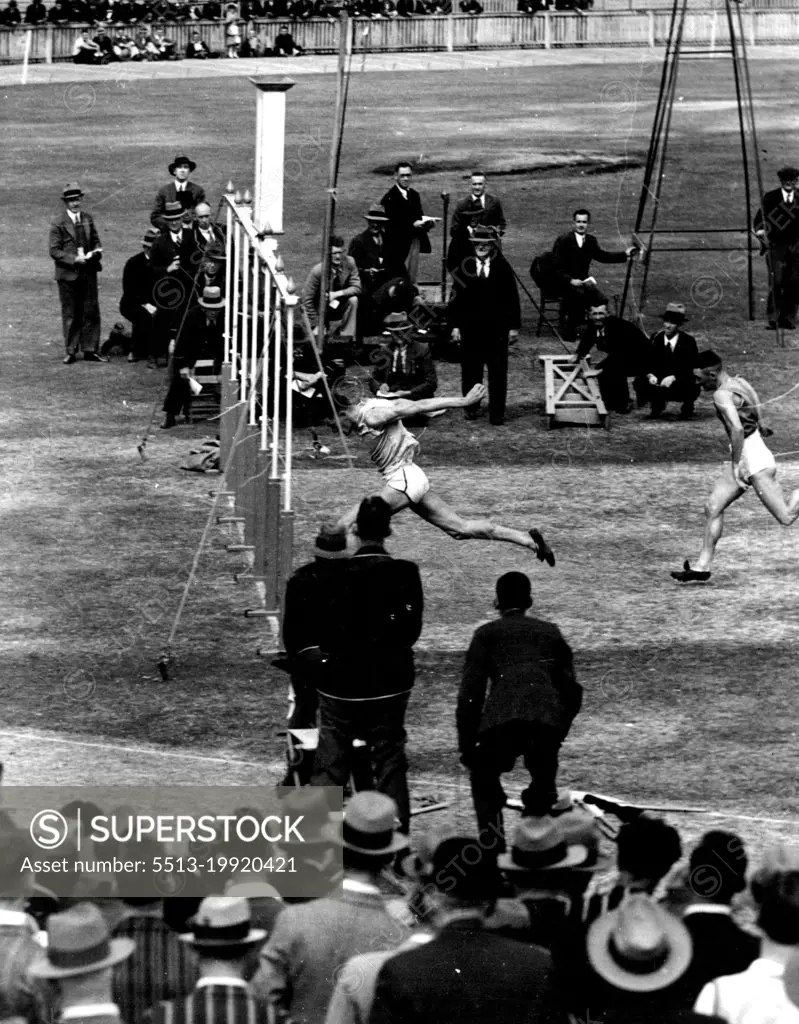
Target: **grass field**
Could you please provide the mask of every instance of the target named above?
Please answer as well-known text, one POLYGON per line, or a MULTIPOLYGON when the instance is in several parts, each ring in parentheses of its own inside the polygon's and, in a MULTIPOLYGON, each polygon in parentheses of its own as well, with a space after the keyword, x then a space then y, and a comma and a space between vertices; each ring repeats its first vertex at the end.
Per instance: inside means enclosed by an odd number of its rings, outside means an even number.
MULTIPOLYGON (((124 364, 62 366, 58 299, 46 248, 47 221, 67 180, 81 180, 105 247, 101 295, 105 331, 117 318, 121 266, 137 248, 155 192, 175 151, 188 152, 214 202, 230 177, 242 189, 252 184, 254 91, 244 76, 165 82, 127 81, 5 88, 4 294, 0 508, 3 550, 2 719, 3 727, 133 746, 159 744, 198 754, 273 764, 280 756, 286 678, 255 655, 262 632, 240 613, 255 602, 251 591, 231 581, 238 566, 220 529, 211 529, 172 647, 175 679, 164 685, 156 672, 212 505, 214 480, 179 471, 191 442, 209 432, 201 425, 158 433, 163 374, 124 364), (149 430, 143 460, 135 448, 149 430)), ((563 783, 655 802, 681 802, 783 821, 785 826, 740 825, 755 842, 796 827, 796 667, 799 639, 796 534, 779 528, 751 495, 731 512, 711 587, 683 590, 667 574, 699 549, 702 499, 726 452, 720 426, 706 405, 694 423, 617 418, 611 432, 544 427, 539 353, 558 350, 552 339, 533 337, 534 311, 526 304, 523 337, 512 352, 509 423, 499 431, 449 416, 424 433, 422 461, 437 490, 464 511, 545 529, 559 557, 556 571, 538 567, 511 547, 450 542, 408 514, 397 520, 391 550, 421 563, 428 609, 409 724, 413 777, 468 804, 455 769, 453 703, 464 649, 475 626, 491 614, 493 580, 509 568, 531 569, 539 614, 557 621, 573 647, 587 700, 562 756, 563 783)), ((656 95, 658 65, 539 68, 531 52, 528 68, 354 76, 339 192, 339 226, 347 236, 361 229, 360 213, 388 187, 385 169, 402 156, 419 161, 417 184, 433 214, 442 189, 459 196, 474 165, 485 169, 509 216, 506 252, 524 281, 531 256, 547 248, 578 205, 589 205, 600 240, 610 247, 628 244, 642 172, 585 173, 604 161, 643 161, 656 95)), ((767 398, 784 480, 799 486, 798 351, 776 348, 774 336, 745 320, 745 274, 729 254, 656 255, 645 321, 654 330, 660 303, 685 301, 695 335, 724 354, 767 398)), ((707 62, 683 71, 661 225, 743 225, 731 80, 723 65, 707 62)), ((333 77, 306 75, 289 94, 285 238, 280 242, 288 270, 300 281, 317 256, 334 91, 333 77)), ((307 560, 317 524, 374 487, 363 452, 355 470, 296 457, 296 563, 307 560)), ((794 61, 752 64, 767 185, 792 152, 794 61)), ((52 756, 54 776, 70 778, 68 757, 124 784, 129 769, 85 748, 52 756)), ((618 267, 599 267, 600 279, 613 293, 622 290, 618 267)), ((443 364, 441 391, 457 390, 457 367, 443 364)), ((758 310, 765 300, 764 271, 758 266, 758 310)), ((209 761, 194 781, 215 781, 209 761)))

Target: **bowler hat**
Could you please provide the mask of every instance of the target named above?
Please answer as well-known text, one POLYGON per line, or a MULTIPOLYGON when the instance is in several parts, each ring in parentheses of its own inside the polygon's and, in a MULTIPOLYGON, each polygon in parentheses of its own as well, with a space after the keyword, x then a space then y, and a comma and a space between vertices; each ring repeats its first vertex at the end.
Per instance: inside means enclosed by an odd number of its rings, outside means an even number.
POLYGON ((583 866, 591 858, 587 846, 579 843, 569 843, 562 832, 558 828, 555 820, 549 816, 542 817, 522 817, 517 826, 510 853, 501 854, 498 858, 499 867, 507 871, 519 871, 534 872, 583 866))
POLYGON ((587 937, 588 958, 595 971, 617 989, 633 992, 652 992, 664 989, 682 976, 690 964, 693 950, 691 936, 684 924, 661 907, 647 894, 637 893, 627 897, 615 911, 602 915, 590 927, 587 937))
POLYGON ((391 332, 411 330, 413 325, 406 312, 393 312, 386 316, 383 321, 384 329, 391 332))
POLYGON ((682 323, 686 321, 686 310, 683 304, 675 302, 669 302, 660 318, 673 323, 682 323))
POLYGON ((184 211, 182 205, 176 201, 169 201, 165 203, 165 208, 162 217, 167 220, 175 220, 183 218, 184 211))
POLYGON ((62 193, 62 200, 67 201, 83 197, 84 193, 78 183, 68 183, 62 193))
POLYGON ((154 241, 159 235, 159 231, 155 228, 152 227, 147 229, 141 243, 147 247, 151 247, 154 241))
POLYGON ((389 219, 386 214, 385 209, 381 204, 372 204, 364 216, 368 222, 387 223, 389 219))
POLYGON ((267 936, 265 929, 251 929, 251 914, 248 900, 241 896, 209 896, 204 898, 193 919, 193 932, 180 935, 181 941, 193 946, 199 951, 252 945, 262 942, 267 936))
POLYGON ((190 160, 187 156, 180 154, 175 156, 174 160, 169 164, 168 169, 169 173, 174 176, 174 173, 177 166, 181 164, 188 164, 190 173, 192 173, 196 169, 197 165, 194 161, 190 160))
POLYGON ((215 286, 204 287, 202 296, 199 300, 199 304, 207 309, 220 309, 225 307, 225 300, 222 296, 220 288, 215 286))
POLYGON ((99 909, 93 903, 83 902, 62 912, 50 915, 47 924, 48 950, 30 965, 29 972, 33 977, 55 979, 78 976, 109 968, 129 957, 134 952, 135 942, 128 938, 112 938, 106 921, 99 909))
POLYGON ((796 180, 799 176, 799 169, 791 165, 787 165, 778 170, 777 174, 780 181, 783 182, 796 180))
POLYGON ((362 790, 353 795, 345 808, 341 832, 327 825, 322 830, 331 839, 341 843, 345 849, 364 855, 373 856, 383 856, 407 848, 408 842, 406 837, 395 832, 397 808, 393 800, 384 794, 370 790, 362 790))

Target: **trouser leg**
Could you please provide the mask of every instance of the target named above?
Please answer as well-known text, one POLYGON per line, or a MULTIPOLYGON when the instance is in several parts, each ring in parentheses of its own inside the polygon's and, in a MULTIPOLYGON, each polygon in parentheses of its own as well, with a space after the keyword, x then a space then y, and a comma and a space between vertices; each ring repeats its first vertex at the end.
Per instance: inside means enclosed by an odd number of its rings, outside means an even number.
POLYGON ((360 702, 367 707, 362 711, 362 737, 369 745, 374 771, 374 788, 392 798, 398 807, 399 831, 406 835, 410 832, 410 800, 407 781, 406 734, 404 723, 409 694, 403 694, 376 701, 360 702))
POLYGON ((498 423, 504 420, 506 407, 508 364, 508 344, 506 336, 491 339, 488 343, 491 347, 487 355, 489 418, 492 423, 498 423))
POLYGON ((531 775, 531 783, 523 792, 521 797, 525 812, 530 815, 541 816, 547 814, 557 800, 557 782, 558 760, 561 738, 559 734, 543 726, 529 724, 524 755, 525 766, 531 775))
POLYGON ((357 738, 353 720, 356 711, 354 707, 356 702, 343 701, 319 694, 319 737, 312 784, 322 786, 339 786, 343 788, 347 785, 350 776, 353 739, 357 738))

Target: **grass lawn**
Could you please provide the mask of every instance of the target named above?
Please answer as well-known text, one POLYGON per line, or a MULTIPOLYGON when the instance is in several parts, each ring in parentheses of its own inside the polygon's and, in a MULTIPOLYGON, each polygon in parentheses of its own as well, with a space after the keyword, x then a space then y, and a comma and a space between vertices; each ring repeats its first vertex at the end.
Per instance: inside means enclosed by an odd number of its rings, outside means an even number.
MULTIPOLYGON (((280 756, 286 678, 255 655, 263 632, 240 613, 255 602, 252 592, 231 580, 239 566, 221 529, 211 528, 172 648, 175 679, 164 685, 156 673, 211 506, 214 480, 180 471, 191 441, 209 433, 203 425, 158 433, 164 375, 126 364, 62 366, 58 298, 46 245, 48 219, 67 180, 81 181, 105 248, 101 293, 105 334, 116 319, 122 266, 138 246, 155 192, 175 151, 185 151, 200 164, 195 176, 215 203, 229 177, 242 189, 252 184, 254 89, 244 77, 162 82, 113 82, 5 89, 4 293, 0 510, 3 550, 0 693, 4 725, 130 744, 150 743, 265 762, 280 756), (135 448, 148 433, 143 459, 135 448)), ((421 564, 428 608, 409 723, 413 777, 445 791, 455 785, 453 703, 464 649, 475 626, 491 613, 493 580, 509 568, 531 569, 539 613, 558 622, 573 647, 587 699, 561 759, 563 783, 658 802, 679 802, 795 821, 796 659, 799 648, 795 533, 781 530, 750 495, 731 512, 712 587, 684 590, 672 585, 667 572, 698 552, 704 495, 725 454, 721 427, 704 403, 695 423, 617 417, 611 433, 575 428, 546 431, 539 353, 558 350, 551 338, 534 338, 534 309, 526 302, 523 336, 512 352, 508 425, 497 430, 445 416, 424 434, 421 460, 437 490, 465 512, 545 529, 559 557, 556 570, 543 569, 509 546, 451 542, 407 513, 397 520, 391 550, 421 564)), ((610 248, 629 244, 642 171, 586 174, 586 161, 644 161, 656 94, 658 66, 538 68, 532 52, 528 67, 509 71, 366 74, 353 77, 339 194, 339 227, 347 237, 362 228, 361 212, 389 186, 385 168, 408 155, 420 163, 417 184, 433 214, 442 190, 462 195, 473 167, 484 168, 509 217, 506 252, 525 283, 530 260, 567 227, 572 209, 588 204, 599 239, 610 248)), ((763 331, 764 270, 757 266, 759 322, 745 321, 745 275, 728 254, 655 255, 645 320, 651 330, 665 301, 685 301, 693 334, 723 353, 767 398, 784 480, 799 486, 798 354, 763 331)), ((723 63, 688 64, 681 77, 660 226, 744 225, 731 78, 723 63)), ((286 230, 280 248, 298 283, 318 256, 334 86, 332 77, 303 76, 288 96, 286 230)), ((335 462, 296 461, 296 562, 308 559, 316 526, 375 485, 362 451, 352 472, 335 462)), ((777 167, 797 159, 785 127, 795 122, 791 61, 752 63, 767 188, 777 167)), ((619 267, 597 267, 597 277, 613 294, 622 291, 619 267)), ((441 365, 441 391, 457 390, 457 366, 441 365)), ((772 832, 753 826, 748 833, 759 843, 772 832)), ((437 277, 437 259, 430 259, 425 276, 437 277)))

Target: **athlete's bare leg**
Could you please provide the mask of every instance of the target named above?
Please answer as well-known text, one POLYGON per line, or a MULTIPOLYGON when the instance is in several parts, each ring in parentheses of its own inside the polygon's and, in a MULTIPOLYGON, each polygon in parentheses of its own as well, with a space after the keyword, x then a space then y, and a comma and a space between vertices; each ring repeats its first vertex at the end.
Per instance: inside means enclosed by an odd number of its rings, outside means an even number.
POLYGON ((781 525, 790 526, 799 516, 799 489, 795 490, 786 502, 782 489, 776 479, 776 468, 769 468, 753 475, 751 479, 752 486, 761 502, 781 525))
POLYGON ((716 546, 723 533, 723 513, 732 503, 740 498, 746 491, 734 478, 731 466, 728 464, 722 477, 715 485, 705 504, 706 522, 703 543, 698 561, 693 567, 694 571, 704 572, 709 571, 714 555, 716 546))
POLYGON ((442 499, 429 490, 419 503, 412 504, 412 510, 419 516, 457 540, 474 539, 482 539, 512 543, 537 552, 538 546, 529 533, 495 524, 487 519, 464 519, 458 514, 442 499))

